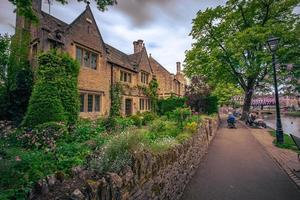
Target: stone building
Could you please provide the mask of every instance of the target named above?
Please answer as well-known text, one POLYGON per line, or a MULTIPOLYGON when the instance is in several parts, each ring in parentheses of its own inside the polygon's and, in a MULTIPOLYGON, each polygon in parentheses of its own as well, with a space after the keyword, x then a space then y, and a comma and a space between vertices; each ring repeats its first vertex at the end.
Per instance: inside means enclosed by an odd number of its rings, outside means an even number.
MULTIPOLYGON (((129 115, 150 110, 151 104, 150 100, 144 92, 144 88, 147 87, 152 78, 157 78, 159 85, 160 96, 163 97, 173 95, 183 96, 186 83, 184 76, 180 71, 180 63, 177 63, 177 74, 174 75, 170 73, 153 58, 148 56, 143 40, 138 40, 133 42, 133 53, 129 55, 109 45, 104 42, 88 3, 85 9, 72 23, 68 24, 42 11, 42 0, 33 0, 33 8, 36 12, 39 19, 39 25, 30 26, 31 39, 30 54, 30 60, 33 67, 36 66, 37 55, 42 52, 55 48, 62 52, 66 52, 80 63, 80 71, 78 80, 78 84, 80 95, 80 116, 84 118, 96 118, 100 116, 108 116, 111 104, 110 95, 110 89, 112 84, 119 81, 123 86, 121 115, 129 115)), ((16 22, 16 29, 27 28, 23 18, 17 15, 16 22)))
POLYGON ((153 72, 154 73, 159 84, 159 96, 162 98, 170 97, 172 95, 180 96, 184 96, 185 92, 185 88, 187 84, 186 80, 184 76, 181 71, 181 63, 176 61, 176 65, 177 69, 176 75, 172 74, 167 70, 157 61, 150 55, 149 59, 153 72))

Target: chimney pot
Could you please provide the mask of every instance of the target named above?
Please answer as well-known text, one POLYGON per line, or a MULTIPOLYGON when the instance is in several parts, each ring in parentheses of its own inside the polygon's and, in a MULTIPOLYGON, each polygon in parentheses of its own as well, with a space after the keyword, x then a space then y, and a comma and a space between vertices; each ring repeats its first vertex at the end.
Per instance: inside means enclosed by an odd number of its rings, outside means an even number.
POLYGON ((133 42, 134 48, 134 53, 136 53, 141 52, 144 46, 143 40, 139 39, 139 40, 133 42))
POLYGON ((42 9, 42 0, 32 0, 32 8, 38 13, 40 13, 42 9))
POLYGON ((181 63, 180 62, 176 62, 177 73, 178 75, 181 71, 181 63))

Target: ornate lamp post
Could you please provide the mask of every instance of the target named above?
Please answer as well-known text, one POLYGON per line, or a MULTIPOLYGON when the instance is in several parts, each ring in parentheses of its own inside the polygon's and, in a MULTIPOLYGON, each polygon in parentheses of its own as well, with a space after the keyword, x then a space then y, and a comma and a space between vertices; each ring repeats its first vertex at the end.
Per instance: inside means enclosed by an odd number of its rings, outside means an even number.
POLYGON ((271 38, 269 38, 267 42, 268 46, 269 49, 272 54, 273 75, 274 81, 275 94, 276 112, 276 137, 277 143, 281 144, 284 142, 284 138, 283 133, 281 120, 280 113, 280 107, 279 103, 278 90, 276 72, 275 53, 278 47, 279 39, 280 38, 273 37, 271 38))

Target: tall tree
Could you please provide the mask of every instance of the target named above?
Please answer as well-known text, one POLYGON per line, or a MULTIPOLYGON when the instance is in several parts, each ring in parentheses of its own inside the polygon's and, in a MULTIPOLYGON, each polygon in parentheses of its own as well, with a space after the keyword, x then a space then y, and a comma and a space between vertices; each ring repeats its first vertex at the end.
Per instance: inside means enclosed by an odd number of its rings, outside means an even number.
POLYGON ((9 61, 10 49, 10 36, 6 35, 8 34, 2 35, 0 33, 0 119, 5 119, 7 118, 8 110, 8 101, 9 87, 7 79, 7 70, 9 61))
MULTIPOLYGON (((38 19, 34 12, 32 8, 32 1, 34 0, 7 0, 10 2, 18 8, 18 10, 19 14, 30 20, 35 21, 39 20, 38 19)), ((104 11, 107 7, 107 6, 116 4, 118 2, 115 0, 94 0, 96 3, 99 10, 104 11)), ((70 1, 68 0, 55 0, 63 4, 66 4, 70 1)), ((88 0, 76 0, 79 2, 88 2, 88 0)))
POLYGON ((237 104, 233 101, 233 97, 237 96, 242 95, 242 89, 231 83, 219 83, 214 89, 212 93, 214 95, 218 97, 218 102, 221 106, 224 105, 233 105, 237 104))
POLYGON ((299 6, 300 0, 230 0, 223 6, 219 6, 215 8, 209 8, 204 11, 199 11, 193 22, 191 34, 195 41, 191 50, 186 52, 186 64, 185 73, 191 77, 198 74, 207 76, 210 82, 221 82, 239 84, 245 94, 242 117, 245 118, 250 109, 252 96, 255 88, 271 71, 271 55, 266 49, 266 41, 271 36, 276 36, 280 38, 280 47, 277 52, 278 63, 299 63, 300 54, 299 15, 293 12, 295 7, 299 6))
POLYGON ((207 84, 207 78, 203 76, 192 76, 190 85, 186 88, 186 92, 185 95, 187 98, 186 104, 191 107, 194 111, 198 112, 202 112, 210 114, 218 111, 218 106, 217 97, 212 95, 212 92, 213 88, 211 85, 207 84))

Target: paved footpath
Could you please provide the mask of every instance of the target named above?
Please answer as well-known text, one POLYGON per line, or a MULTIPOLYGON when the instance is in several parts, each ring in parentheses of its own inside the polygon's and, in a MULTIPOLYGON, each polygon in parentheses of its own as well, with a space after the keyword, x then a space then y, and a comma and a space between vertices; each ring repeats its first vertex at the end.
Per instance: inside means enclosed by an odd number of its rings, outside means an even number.
POLYGON ((273 159, 269 155, 260 143, 254 137, 249 130, 240 124, 237 125, 237 129, 230 129, 226 128, 223 122, 216 137, 209 148, 208 153, 199 168, 190 182, 187 186, 181 200, 300 200, 300 191, 273 159))

